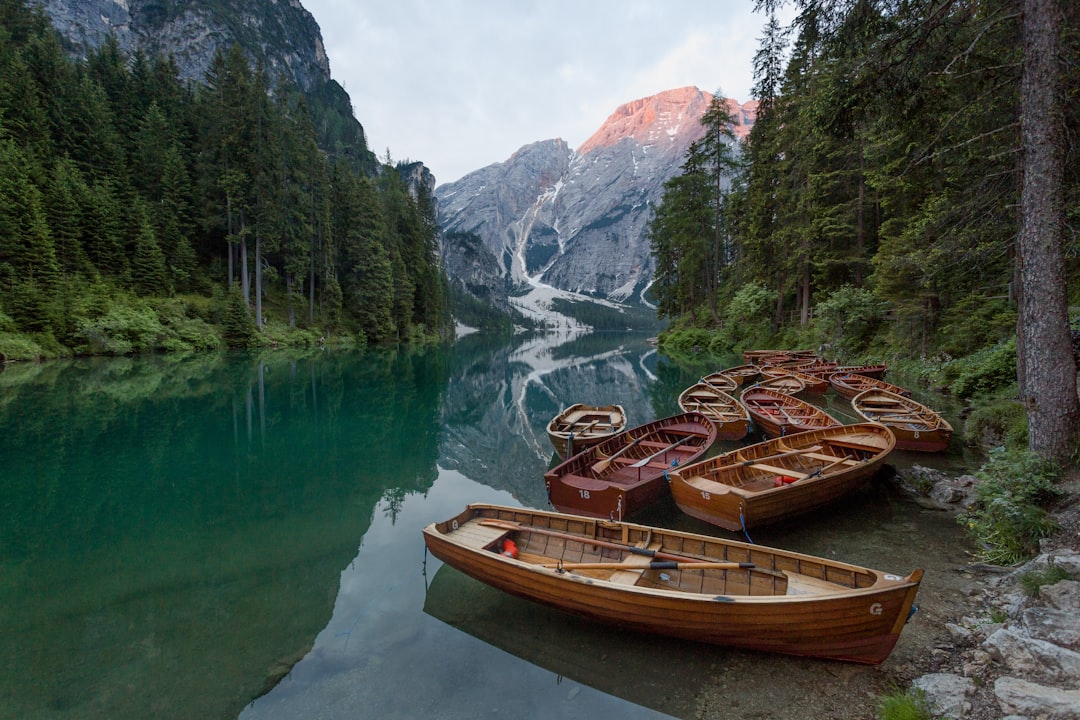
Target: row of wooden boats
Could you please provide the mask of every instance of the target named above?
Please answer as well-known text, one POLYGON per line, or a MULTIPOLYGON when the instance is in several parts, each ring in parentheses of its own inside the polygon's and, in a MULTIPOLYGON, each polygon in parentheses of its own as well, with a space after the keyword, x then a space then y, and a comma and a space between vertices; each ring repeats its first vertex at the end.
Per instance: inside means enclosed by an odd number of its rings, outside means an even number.
POLYGON ((459 570, 502 591, 594 620, 642 631, 743 648, 873 664, 886 660, 913 608, 923 571, 900 576, 837 561, 710 536, 634 524, 627 519, 669 496, 684 513, 725 530, 738 531, 815 512, 867 483, 899 444, 897 423, 906 425, 920 449, 931 449, 931 423, 945 421, 930 409, 925 415, 904 390, 850 367, 822 369, 823 362, 809 351, 759 351, 745 356, 747 365, 707 375, 679 395, 680 414, 629 428, 622 406, 572 405, 550 421, 547 432, 561 461, 543 475, 548 497, 556 512, 482 504, 470 504, 460 515, 424 528, 425 545, 433 555, 459 570), (845 397, 866 421, 847 426, 796 394, 824 392, 831 387, 845 397), (770 439, 707 458, 715 440, 741 441, 756 425, 770 439))

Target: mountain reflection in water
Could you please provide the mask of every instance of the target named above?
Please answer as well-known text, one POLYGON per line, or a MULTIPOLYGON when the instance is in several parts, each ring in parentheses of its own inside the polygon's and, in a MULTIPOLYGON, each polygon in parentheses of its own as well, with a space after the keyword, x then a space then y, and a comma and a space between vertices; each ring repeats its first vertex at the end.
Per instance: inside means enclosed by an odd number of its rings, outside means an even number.
MULTIPOLYGON (((425 557, 420 529, 476 500, 548 508, 542 475, 554 456, 544 426, 559 409, 575 402, 624 405, 631 427, 676 412, 678 392, 715 367, 684 368, 658 356, 642 337, 612 334, 554 344, 550 339, 466 337, 450 348, 349 353, 318 350, 139 358, 101 358, 5 367, 0 387, 0 718, 154 718, 462 717, 654 717, 661 713, 689 716, 702 673, 734 672, 751 664, 781 677, 799 663, 595 627, 499 593, 425 557)), ((923 553, 941 566, 963 553, 956 526, 917 517, 910 504, 869 490, 875 528, 865 528, 866 508, 753 538, 818 554, 829 551, 855 563, 907 572, 923 553)), ((644 521, 715 533, 667 507, 644 521)))

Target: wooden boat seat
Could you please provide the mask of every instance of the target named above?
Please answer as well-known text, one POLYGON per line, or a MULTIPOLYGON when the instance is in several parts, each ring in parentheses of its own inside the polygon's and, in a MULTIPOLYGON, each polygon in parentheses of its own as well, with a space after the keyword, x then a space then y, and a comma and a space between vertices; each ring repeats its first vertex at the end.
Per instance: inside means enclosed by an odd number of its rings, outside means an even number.
POLYGON ((731 486, 700 476, 683 477, 684 482, 692 487, 713 494, 720 494, 728 492, 731 486))
MULTIPOLYGON (((837 462, 842 458, 822 453, 809 452, 799 454, 803 457, 819 460, 829 463, 837 462)), ((841 464, 851 466, 860 464, 859 461, 845 458, 841 464)))
POLYGON ((470 522, 463 525, 454 531, 454 535, 464 538, 472 544, 485 548, 500 540, 511 533, 510 529, 481 525, 477 522, 470 522))
POLYGON ((750 467, 779 475, 790 477, 794 477, 798 479, 802 479, 807 477, 807 473, 804 473, 782 467, 759 463, 753 463, 750 467))
POLYGON ((787 579, 786 595, 802 595, 828 593, 835 593, 837 589, 836 585, 827 581, 796 573, 785 571, 783 573, 787 579))

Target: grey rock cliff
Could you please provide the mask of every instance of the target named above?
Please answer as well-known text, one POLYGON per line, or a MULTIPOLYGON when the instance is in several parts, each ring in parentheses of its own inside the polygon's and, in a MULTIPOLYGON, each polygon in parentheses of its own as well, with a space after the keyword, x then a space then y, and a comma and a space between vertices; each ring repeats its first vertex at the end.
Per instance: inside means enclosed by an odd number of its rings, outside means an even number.
MULTIPOLYGON (((539 282, 579 294, 619 302, 637 302, 651 281, 653 266, 646 232, 653 205, 661 200, 664 182, 679 171, 690 143, 702 136, 700 121, 713 96, 689 86, 630 102, 618 108, 592 137, 574 152, 560 139, 526 145, 505 162, 489 166, 436 189, 441 227, 446 232, 467 232, 478 236, 501 276, 487 281, 491 287, 501 282, 513 288, 539 282)), ((738 122, 736 133, 744 136, 753 122, 755 103, 740 105, 727 101, 738 122)), ((445 247, 448 270, 453 274, 455 253, 466 248, 445 247)))
POLYGON ((298 0, 220 0, 216 3, 197 0, 181 3, 163 3, 158 0, 37 0, 74 55, 80 56, 104 43, 111 33, 115 36, 121 50, 128 55, 138 49, 150 55, 162 54, 174 56, 183 79, 201 81, 216 51, 238 42, 254 61, 263 61, 272 80, 283 75, 307 92, 331 80, 329 65, 318 24, 298 0))

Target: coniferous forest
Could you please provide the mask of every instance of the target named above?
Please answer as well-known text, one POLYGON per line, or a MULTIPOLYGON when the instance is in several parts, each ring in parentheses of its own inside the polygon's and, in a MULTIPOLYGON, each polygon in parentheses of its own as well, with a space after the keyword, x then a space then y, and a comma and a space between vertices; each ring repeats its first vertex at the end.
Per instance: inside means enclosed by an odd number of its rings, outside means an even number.
POLYGON ((1054 0, 797 0, 798 15, 786 28, 771 13, 782 0, 757 0, 768 17, 755 60, 757 119, 741 153, 730 153, 722 139, 730 123, 720 102, 702 119, 706 135, 689 149, 681 174, 670 180, 650 228, 659 312, 673 321, 674 330, 661 339, 669 349, 705 348, 718 353, 753 347, 821 347, 835 358, 912 358, 946 371, 941 381, 963 398, 1004 388, 1027 409, 1032 448, 1059 457, 1071 450, 1080 418, 1067 308, 1079 303, 1080 163, 1075 152, 1080 128, 1080 5, 1054 0))
POLYGON ((203 83, 183 83, 171 58, 123 55, 111 41, 77 62, 67 56, 44 13, 20 0, 0 0, 0 353, 23 358, 255 345, 270 343, 311 343, 333 339, 359 343, 416 342, 448 336, 452 331, 445 277, 437 253, 437 219, 428 187, 410 187, 390 160, 376 163, 361 134, 351 139, 326 127, 334 121, 293 87, 271 78, 237 47, 218 53, 203 83))

